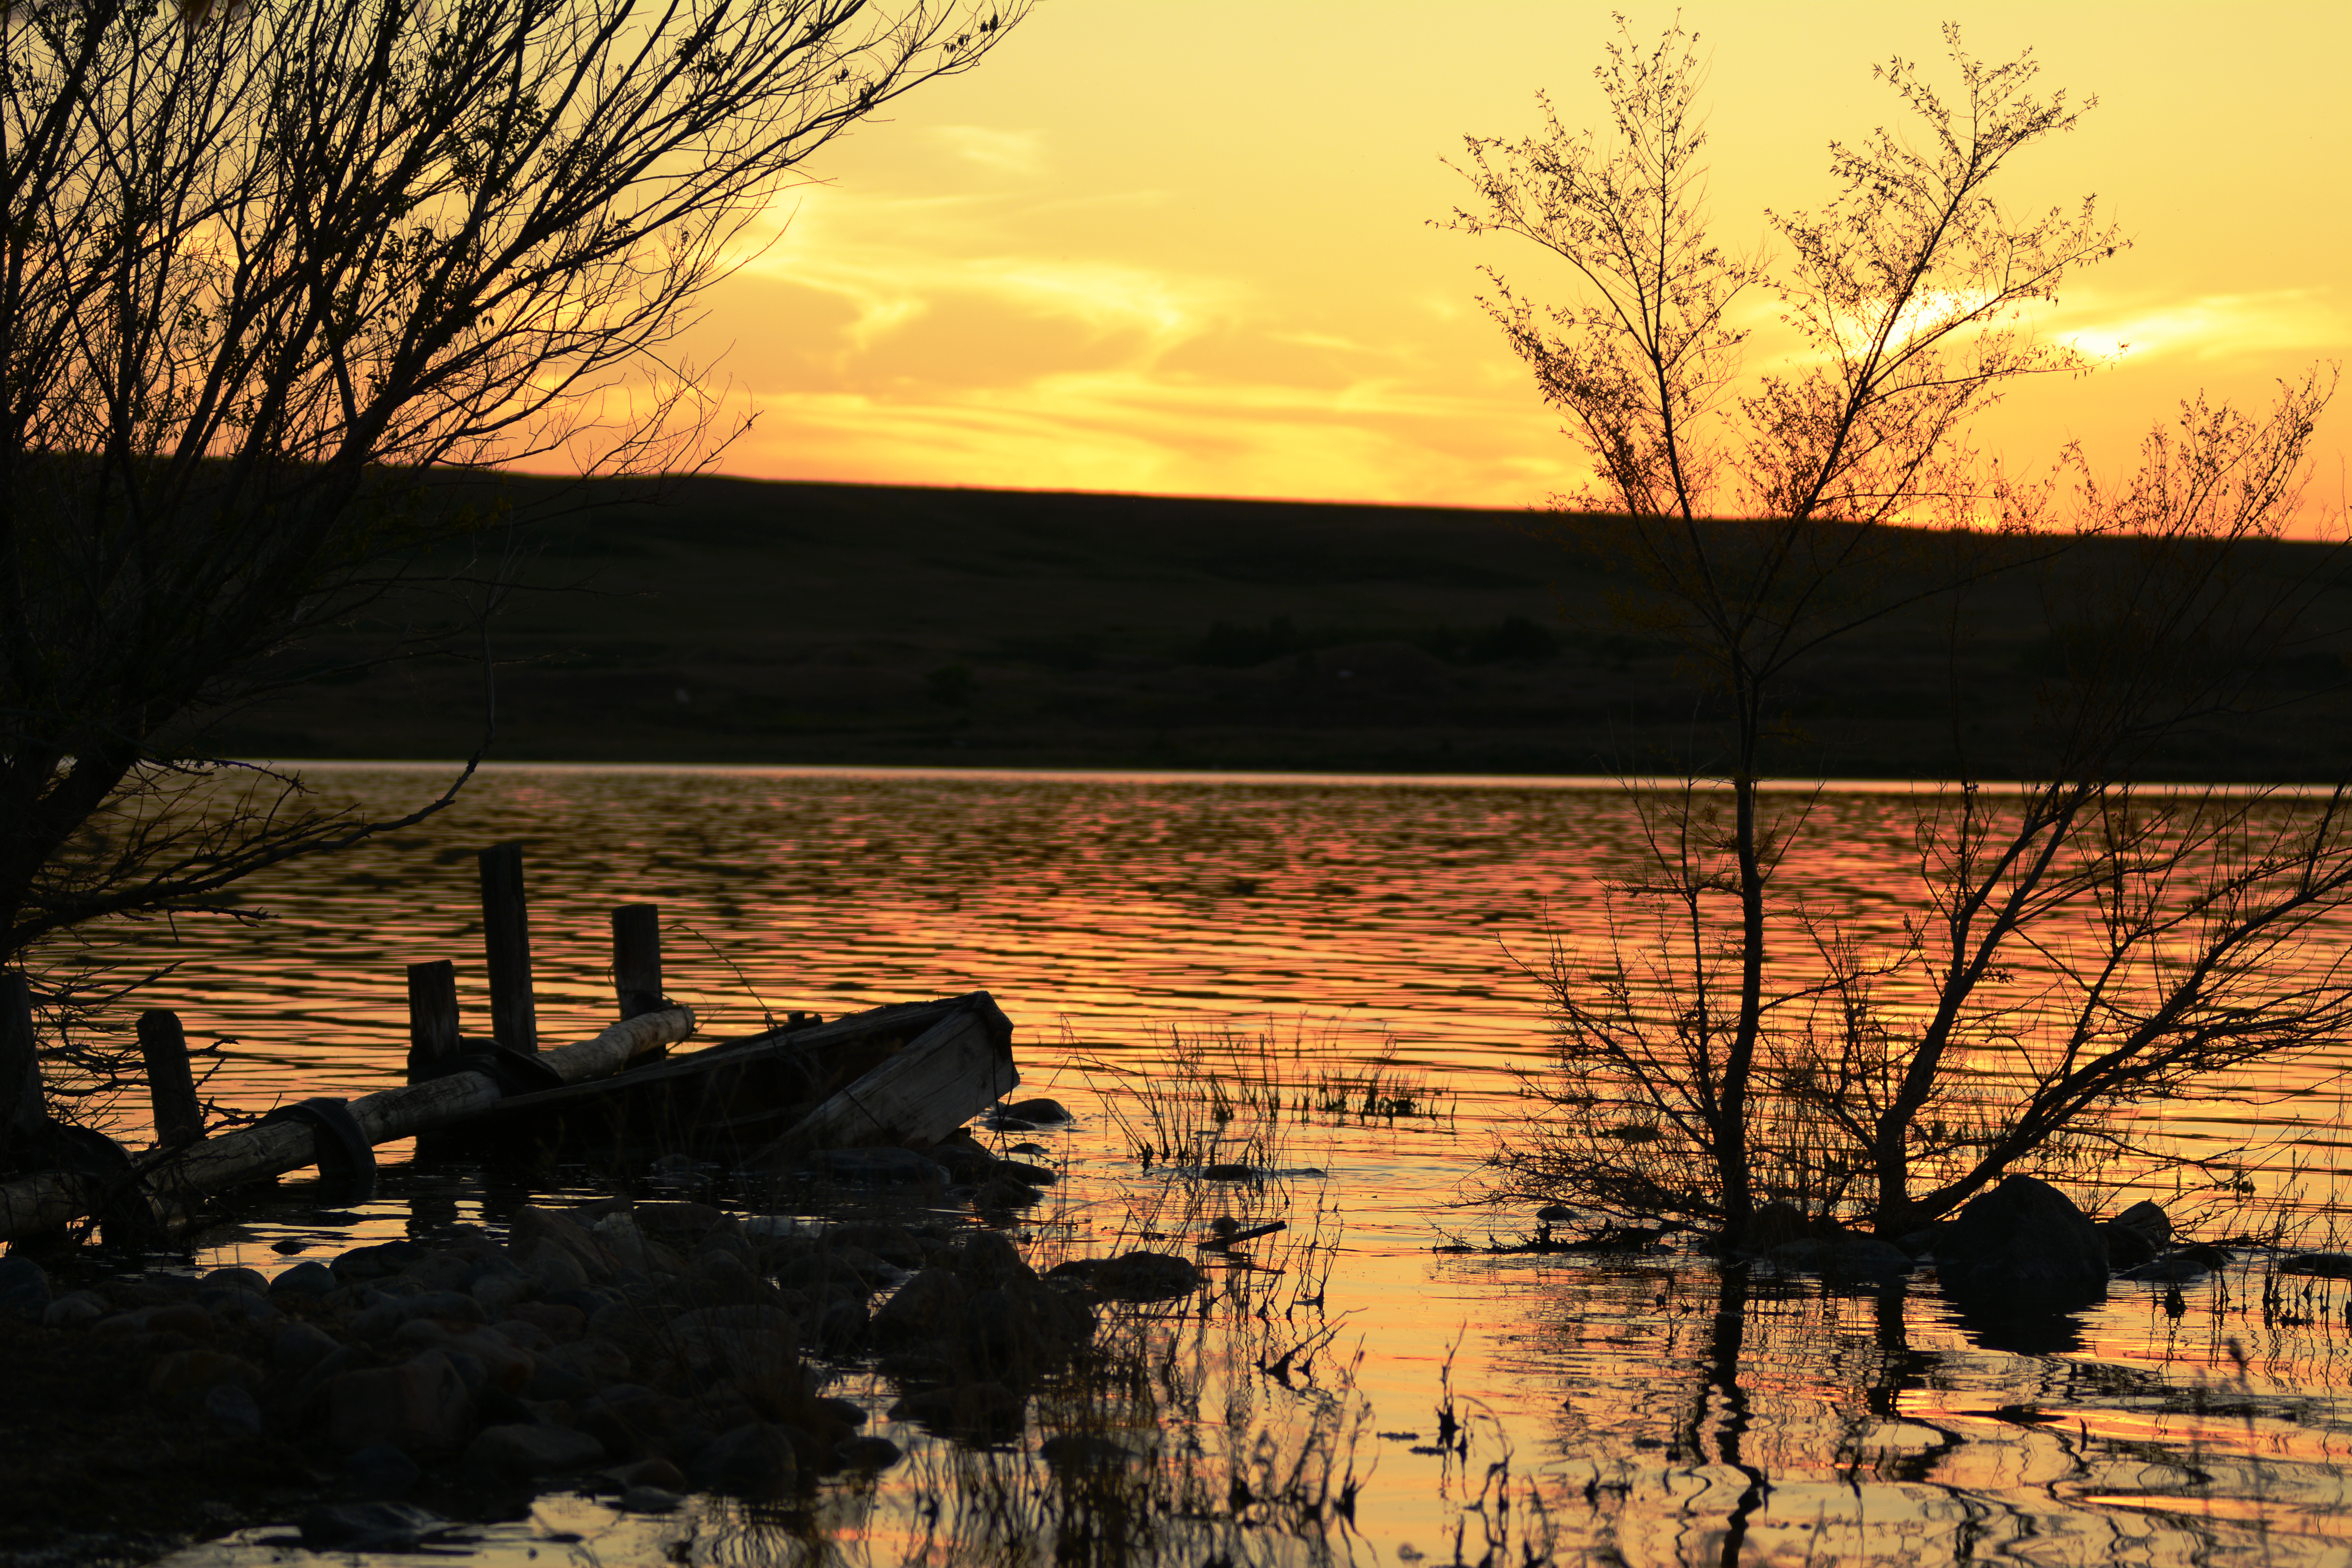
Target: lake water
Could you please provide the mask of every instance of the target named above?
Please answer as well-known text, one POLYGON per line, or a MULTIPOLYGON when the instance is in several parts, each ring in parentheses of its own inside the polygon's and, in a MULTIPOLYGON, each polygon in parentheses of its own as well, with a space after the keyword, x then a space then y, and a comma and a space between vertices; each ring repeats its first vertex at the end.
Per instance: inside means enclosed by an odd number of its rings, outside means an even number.
MULTIPOLYGON (((225 1104, 367 1092, 399 1080, 406 1046, 404 965, 455 958, 470 1032, 487 1034, 473 850, 509 838, 525 844, 542 1042, 584 1037, 611 1018, 607 910, 626 901, 663 907, 667 987, 720 1037, 781 1015, 987 989, 1013 1019, 1024 1090, 1064 1100, 1079 1122, 1046 1139, 1066 1178, 1023 1232, 1041 1252, 1086 1254, 1154 1227, 1173 1235, 1239 1203, 1293 1227, 1256 1272, 1224 1279, 1213 1327, 1168 1318, 1133 1330, 1188 1340, 1197 1376, 1154 1421, 1198 1444, 1197 1465, 1338 1448, 1365 1476, 1353 1523, 1194 1517, 1136 1552, 1148 1561, 1572 1562, 2343 1561, 2350 1551, 2343 1288, 2271 1276, 2259 1256, 2179 1290, 2123 1283, 2059 1345, 1988 1348, 1925 1286, 1865 1294, 1682 1255, 1610 1258, 1437 1253, 1435 1246, 1525 1234, 1528 1215, 1465 1205, 1496 1131, 1534 1112, 1518 1080, 1546 1066, 1543 989, 1525 972, 1551 940, 1602 931, 1601 879, 1625 864, 1632 819, 1613 788, 1576 783, 682 769, 509 768, 487 772, 452 810, 402 836, 245 885, 253 923, 184 927, 148 1004, 178 1009, 194 1041, 226 1040, 210 1093, 225 1104), (1309 1110, 1280 1118, 1286 1179, 1246 1198, 1138 1164, 1129 1133, 1146 1114, 1137 1083, 1178 1084, 1188 1039, 1271 1037, 1276 1049, 1209 1063, 1226 1078, 1270 1069, 1293 1088, 1378 1068, 1416 1086, 1415 1116, 1361 1121, 1309 1110), (1256 1370, 1278 1346, 1321 1345, 1289 1383, 1256 1370), (1469 1445, 1433 1453, 1449 1397, 1469 1445)), ((474 1550, 499 1562, 558 1548, 596 1562, 1044 1562, 1051 1548, 1006 1525, 1021 1509, 928 1516, 925 1488, 998 1486, 1051 1510, 1026 1454, 972 1456, 901 1431, 912 1456, 874 1492, 832 1487, 811 1512, 779 1523, 707 1500, 667 1520, 625 1519, 585 1499, 543 1498, 536 1519, 493 1527, 474 1550)), ((2336 1100, 2245 1103, 2326 1084, 2324 1059, 2227 1103, 2169 1107, 2165 1129, 2192 1152, 2263 1141, 2253 1204, 2167 1201, 2210 1228, 2285 1207, 2319 1240, 2331 1218, 2336 1100)), ((298 1188, 212 1237, 199 1264, 283 1268, 283 1240, 330 1250, 464 1220, 495 1225, 517 1194, 389 1149, 384 1195, 347 1219, 321 1221, 298 1188)), ((1857 787, 1817 800, 1818 849, 1792 869, 1816 901, 1865 921, 1891 920, 1911 894, 1908 793, 1857 787)), ((433 770, 341 766, 307 771, 320 792, 380 809, 429 794, 433 770)), ((198 1556, 239 1563, 289 1553, 231 1542, 198 1556)))

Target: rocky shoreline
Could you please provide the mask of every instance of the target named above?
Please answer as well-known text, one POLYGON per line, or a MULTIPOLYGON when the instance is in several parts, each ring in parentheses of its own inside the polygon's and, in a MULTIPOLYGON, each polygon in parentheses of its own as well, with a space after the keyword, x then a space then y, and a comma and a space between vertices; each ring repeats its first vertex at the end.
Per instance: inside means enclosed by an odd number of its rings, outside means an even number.
MULTIPOLYGON (((676 1510, 690 1491, 788 1498, 840 1471, 881 1471, 899 1459, 898 1443, 866 1431, 871 1411, 822 1393, 823 1365, 871 1368, 898 1393, 886 1415, 952 1438, 1000 1442, 1021 1435, 1033 1392, 1087 1356, 1104 1301, 1179 1298, 1200 1287, 1202 1273, 1189 1258, 1158 1252, 1066 1263, 1041 1275, 1003 1231, 908 1214, 823 1221, 729 1212, 704 1203, 610 1197, 572 1208, 518 1208, 503 1235, 457 1226, 430 1247, 404 1240, 363 1247, 268 1278, 251 1268, 125 1275, 60 1291, 30 1258, 0 1260, 0 1352, 11 1366, 103 1366, 112 1427, 145 1443, 122 1479, 159 1505, 161 1536, 122 1523, 120 1551, 79 1539, 56 1508, 9 1509, 0 1559, 131 1560, 257 1519, 300 1517, 299 1544, 310 1549, 392 1549, 431 1538, 456 1519, 502 1518, 545 1489, 587 1491, 645 1513, 676 1510)), ((916 1189, 1052 1179, 960 1140, 961 1149, 869 1152, 825 1173, 916 1189)), ((34 1379, 15 1390, 11 1427, 76 1394, 34 1379)), ((77 1455, 105 1489, 105 1453, 77 1455)), ((33 1468, 33 1441, 11 1431, 33 1468)))

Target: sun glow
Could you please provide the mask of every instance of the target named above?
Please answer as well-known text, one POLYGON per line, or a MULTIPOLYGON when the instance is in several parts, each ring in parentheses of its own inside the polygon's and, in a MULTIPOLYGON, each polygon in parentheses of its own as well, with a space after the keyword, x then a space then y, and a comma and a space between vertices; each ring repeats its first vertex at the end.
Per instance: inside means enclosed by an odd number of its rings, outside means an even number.
MULTIPOLYGON (((1606 25, 1594 16, 1502 0, 1465 16, 1421 1, 1252 8, 1064 0, 1036 12, 982 68, 906 100, 893 121, 862 128, 765 218, 757 261, 715 294, 690 357, 722 361, 731 409, 761 416, 721 467, 772 477, 1527 506, 1580 483, 1585 469, 1476 300, 1488 262, 1546 300, 1568 294, 1539 256, 1434 227, 1468 193, 1443 163, 1467 132, 1515 135, 1534 128, 1534 92, 1547 88, 1571 125, 1598 110, 1586 79, 1606 25)), ((1958 8, 1969 47, 2003 58, 2031 44, 2048 84, 2102 100, 2075 133, 2019 163, 2002 199, 2021 213, 2097 196, 2135 244, 2032 312, 2034 330, 2108 369, 2020 386, 1975 427, 1979 447, 2023 470, 2079 439, 2096 461, 2126 459, 2147 427, 2198 391, 2262 407, 2277 382, 2352 343, 2341 260, 2352 240, 2352 148, 2323 64, 2352 48, 2352 16, 2333 6, 2277 6, 2219 34, 2193 13, 2158 8, 2120 33, 2105 15, 1979 4, 1958 8)), ((1716 5, 1681 10, 1709 54, 1710 209, 1727 247, 1770 249, 1763 212, 1827 199, 1826 146, 1889 118, 1869 67, 1892 54, 1937 58, 1936 19, 1843 3, 1754 12, 1716 5)), ((1898 330, 1922 329, 1962 302, 1932 296, 1898 330)), ((2322 476, 2342 466, 2343 437, 2323 434, 2322 476)))

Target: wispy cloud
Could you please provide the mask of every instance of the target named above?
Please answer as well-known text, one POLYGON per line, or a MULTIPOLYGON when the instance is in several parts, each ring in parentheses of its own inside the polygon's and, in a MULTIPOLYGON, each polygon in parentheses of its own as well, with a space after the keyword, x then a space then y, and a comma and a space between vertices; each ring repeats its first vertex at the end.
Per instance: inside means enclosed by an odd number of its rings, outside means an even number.
POLYGON ((1451 336, 1486 331, 1470 312, 1419 289, 1370 321, 1269 289, 1245 253, 1217 272, 1170 262, 1165 239, 1182 215, 1153 189, 1097 189, 1077 196, 1047 184, 1055 149, 1036 133, 956 124, 929 132, 934 157, 962 170, 883 189, 873 184, 805 186, 778 211, 736 289, 732 371, 758 423, 722 459, 730 470, 778 477, 1525 506, 1580 480, 1572 453, 1518 373, 1464 372, 1451 336))
POLYGON ((785 387, 754 392, 761 420, 727 462, 730 469, 860 480, 1512 506, 1532 504, 1580 479, 1570 453, 1540 407, 1433 395, 1369 380, 1334 389, 1111 371, 1042 376, 1017 385, 940 390, 929 395, 812 393, 785 387))
MULTIPOLYGON (((863 351, 951 300, 981 301, 1022 316, 1075 322, 1098 336, 1130 338, 1137 352, 1155 355, 1238 314, 1251 291, 1231 279, 1195 276, 1097 255, 1042 254, 1014 238, 1036 216, 1030 203, 1000 195, 891 197, 818 188, 803 192, 770 242, 744 268, 747 275, 837 297, 856 311, 842 347, 863 351)), ((1055 226, 1071 225, 1066 210, 1055 226)))
POLYGON ((2317 355, 2352 342, 2352 313, 2333 289, 2307 288, 2239 294, 2210 294, 2175 302, 2143 300, 2108 303, 2095 299, 2053 315, 2048 326, 2053 336, 2100 358, 2126 353, 2137 359, 2179 356, 2205 362, 2288 354, 2317 355))
POLYGON ((1015 130, 960 124, 934 127, 929 133, 936 142, 957 157, 996 173, 1030 180, 1044 175, 1046 166, 1045 132, 1034 130, 1015 130))

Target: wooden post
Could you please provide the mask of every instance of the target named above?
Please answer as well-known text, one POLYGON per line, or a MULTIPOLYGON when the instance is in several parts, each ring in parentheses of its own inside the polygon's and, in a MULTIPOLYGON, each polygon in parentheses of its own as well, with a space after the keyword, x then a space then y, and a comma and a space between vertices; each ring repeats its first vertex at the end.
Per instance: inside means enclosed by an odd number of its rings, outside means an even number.
POLYGON ((137 1019, 136 1029, 149 1081, 155 1136, 158 1146, 172 1147, 194 1143, 204 1136, 203 1113, 194 1083, 183 1026, 177 1016, 167 1009, 144 1010, 137 1019))
POLYGON ((4 1160, 38 1134, 47 1121, 36 1046, 28 982, 21 971, 0 972, 0 1160, 4 1160))
POLYGON ((632 904, 615 908, 611 913, 614 950, 614 977, 621 1017, 625 1020, 663 1008, 662 963, 657 905, 632 904))
POLYGON ((435 1077, 435 1066, 463 1052, 454 963, 446 960, 407 965, 407 989, 411 1040, 407 1067, 407 1080, 413 1084, 435 1077))
POLYGON ((493 1037, 501 1047, 529 1053, 538 1049, 520 845, 510 842, 486 848, 479 854, 485 944, 490 990, 493 1037))

